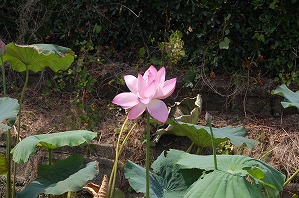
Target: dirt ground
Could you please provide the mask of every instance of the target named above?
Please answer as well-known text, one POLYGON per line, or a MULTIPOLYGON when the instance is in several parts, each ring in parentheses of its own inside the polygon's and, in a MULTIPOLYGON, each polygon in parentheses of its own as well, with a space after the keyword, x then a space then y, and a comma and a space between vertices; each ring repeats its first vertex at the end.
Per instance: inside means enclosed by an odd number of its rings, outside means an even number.
MULTIPOLYGON (((245 154, 266 162, 286 174, 287 177, 291 176, 299 167, 299 114, 293 114, 266 116, 261 116, 254 114, 247 113, 246 116, 229 112, 217 111, 208 112, 213 115, 213 123, 214 127, 223 127, 229 125, 236 126, 241 125, 245 127, 249 133, 248 137, 261 142, 256 148, 251 149, 243 147, 235 147, 228 145, 225 150, 231 153, 238 154, 245 154)), ((74 96, 67 94, 44 96, 37 93, 35 89, 29 88, 26 94, 27 98, 24 103, 22 117, 22 129, 21 138, 36 134, 88 128, 88 124, 83 122, 80 116, 84 112, 76 105, 69 100, 74 96)), ((112 153, 116 142, 116 133, 120 128, 125 118, 125 112, 116 106, 111 105, 111 98, 99 97, 95 96, 88 103, 94 103, 98 112, 99 120, 93 130, 100 134, 93 144, 100 145, 109 145, 112 153)), ((144 131, 144 122, 140 120, 130 139, 124 152, 121 157, 121 163, 125 163, 128 159, 140 164, 145 164, 145 146, 142 142, 144 131)), ((152 160, 159 155, 161 151, 171 148, 187 149, 191 143, 185 138, 166 135, 157 144, 152 147, 152 160)), ((299 177, 297 176, 293 181, 293 183, 286 188, 286 191, 293 191, 298 190, 299 177)), ((113 161, 113 156, 101 156, 102 153, 96 150, 92 152, 95 156, 89 158, 101 157, 113 161)), ((24 181, 19 182, 25 184, 29 182, 30 178, 33 174, 23 172, 24 181)), ((123 177, 118 184, 121 189, 127 187, 127 183, 123 177)), ((201 113, 198 123, 204 126, 204 113, 201 113)), ((1 135, 0 143, 2 151, 5 146, 4 141, 5 136, 1 135)), ((88 197, 87 193, 83 193, 84 196, 88 197)), ((101 176, 96 178, 99 180, 101 176)))

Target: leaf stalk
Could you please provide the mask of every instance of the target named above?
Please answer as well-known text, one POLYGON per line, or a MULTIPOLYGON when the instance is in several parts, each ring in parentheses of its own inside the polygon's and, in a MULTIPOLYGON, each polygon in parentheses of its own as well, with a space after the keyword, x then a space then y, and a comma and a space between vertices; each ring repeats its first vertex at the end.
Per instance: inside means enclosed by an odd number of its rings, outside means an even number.
POLYGON ((218 170, 217 162, 216 151, 216 146, 214 137, 212 128, 211 121, 210 119, 207 119, 207 123, 210 129, 211 136, 212 146, 213 151, 214 165, 215 170, 218 170))
POLYGON ((150 188, 150 176, 149 172, 150 166, 150 115, 147 111, 146 130, 146 198, 150 198, 150 192, 149 194, 150 190, 149 190, 150 188))

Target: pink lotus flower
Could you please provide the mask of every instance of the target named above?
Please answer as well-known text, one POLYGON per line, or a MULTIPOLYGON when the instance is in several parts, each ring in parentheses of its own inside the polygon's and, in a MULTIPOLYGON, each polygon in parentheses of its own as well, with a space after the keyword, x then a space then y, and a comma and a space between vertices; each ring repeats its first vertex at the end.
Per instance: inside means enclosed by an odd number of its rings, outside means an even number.
POLYGON ((160 122, 165 123, 168 118, 168 109, 165 103, 159 99, 164 99, 171 95, 175 89, 176 81, 176 77, 165 81, 165 68, 163 67, 158 71, 154 66, 150 66, 143 76, 139 73, 137 79, 135 76, 129 75, 123 76, 126 84, 131 92, 125 92, 117 95, 111 102, 115 104, 120 106, 125 109, 131 109, 127 117, 132 120, 138 118, 146 109, 152 117, 160 122))
POLYGON ((0 55, 4 55, 6 51, 6 46, 4 42, 0 39, 0 55))

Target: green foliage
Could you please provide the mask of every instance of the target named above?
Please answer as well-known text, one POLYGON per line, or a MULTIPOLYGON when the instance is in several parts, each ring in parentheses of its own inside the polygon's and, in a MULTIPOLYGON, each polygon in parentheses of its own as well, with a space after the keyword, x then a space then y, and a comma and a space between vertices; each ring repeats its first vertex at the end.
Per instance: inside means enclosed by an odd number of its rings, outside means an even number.
POLYGON ((226 37, 223 39, 224 40, 219 43, 219 48, 222 49, 229 49, 230 39, 227 37, 226 37))
MULTIPOLYGON (((10 124, 14 123, 18 111, 19 113, 17 140, 17 144, 11 151, 11 134, 7 132, 7 160, 1 154, 0 169, 0 175, 7 173, 7 197, 12 197, 12 194, 15 194, 15 181, 11 190, 10 157, 10 152, 13 156, 13 160, 18 163, 28 161, 29 156, 35 152, 37 146, 41 146, 47 149, 49 153, 49 167, 41 166, 43 170, 39 170, 39 178, 28 185, 23 191, 18 194, 19 197, 38 197, 38 193, 55 194, 59 195, 69 191, 78 191, 88 180, 93 179, 98 172, 96 162, 89 163, 86 168, 79 170, 83 160, 83 156, 78 156, 70 157, 65 160, 62 160, 52 165, 52 150, 64 146, 77 146, 83 143, 88 142, 96 137, 97 133, 83 130, 62 132, 53 134, 45 134, 30 136, 19 142, 20 128, 21 124, 21 108, 16 99, 4 98, 0 98, 0 124, 1 129, 10 129, 6 124, 6 119, 10 124)), ((48 44, 18 45, 14 43, 7 44, 7 51, 3 57, 4 61, 8 61, 12 69, 19 72, 26 71, 26 79, 21 94, 20 104, 22 104, 26 89, 29 77, 29 70, 35 72, 42 71, 44 67, 49 66, 55 72, 62 70, 66 70, 74 60, 74 52, 70 49, 56 45, 48 44)), ((16 180, 16 166, 14 166, 14 181, 16 180)), ((98 28, 96 28, 95 32, 99 32, 98 28)), ((4 79, 4 71, 3 76, 4 79)))
MULTIPOLYGON (((294 48, 297 49, 298 38, 294 37, 295 32, 298 31, 297 21, 294 17, 298 19, 297 8, 293 3, 279 2, 275 4, 274 9, 268 9, 273 1, 250 1, 246 2, 242 1, 237 2, 217 1, 203 1, 201 7, 203 12, 198 17, 199 23, 192 24, 193 33, 198 35, 199 53, 203 55, 204 61, 207 66, 210 70, 214 70, 228 72, 242 70, 246 59, 252 59, 257 63, 252 69, 256 70, 263 73, 267 72, 274 74, 287 66, 283 63, 290 61, 294 63, 297 57, 294 56, 294 48), (286 47, 285 43, 289 43, 289 47, 286 47), (280 53, 283 53, 286 57, 282 57, 280 53), (193 28, 194 25, 201 28, 193 28), (284 60, 279 62, 277 60, 284 60)), ((188 42, 196 42, 193 38, 188 42)), ((186 40, 186 47, 189 44, 186 40)))
POLYGON ((79 102, 79 101, 82 96, 83 92, 91 93, 94 92, 93 87, 96 81, 91 74, 90 70, 92 69, 92 64, 96 61, 94 57, 90 55, 87 57, 80 57, 76 62, 76 64, 71 66, 68 70, 64 71, 60 71, 55 74, 52 79, 50 79, 47 83, 47 87, 45 91, 45 93, 49 93, 53 88, 55 92, 62 92, 65 90, 69 90, 73 91, 76 96, 73 100, 75 102, 79 102))
POLYGON ((98 125, 100 123, 100 119, 98 109, 95 103, 89 104, 85 104, 81 103, 80 105, 79 103, 79 108, 81 111, 80 115, 79 116, 83 125, 89 130, 95 130, 95 129, 98 125))
MULTIPOLYGON (((285 72, 284 68, 283 70, 279 72, 277 77, 274 78, 275 81, 280 83, 285 84, 288 86, 293 82, 295 82, 298 86, 299 84, 299 71, 295 71, 285 72)), ((290 63, 292 63, 291 61, 290 63)), ((290 68, 292 68, 291 66, 290 68)))
POLYGON ((47 85, 44 91, 45 94, 49 94, 52 92, 61 93, 65 91, 73 92, 73 97, 69 100, 78 107, 79 112, 79 116, 81 120, 83 126, 89 130, 94 130, 97 125, 99 124, 100 120, 97 107, 93 100, 92 96, 95 92, 95 88, 96 80, 94 72, 103 60, 95 54, 90 54, 89 51, 93 49, 93 46, 84 42, 80 44, 82 53, 76 60, 74 64, 66 71, 60 71, 54 74, 53 78, 52 78, 47 81, 47 85))
MULTIPOLYGON (((186 198, 191 197, 248 197, 279 197, 285 179, 284 175, 275 169, 261 161, 246 156, 236 155, 218 155, 218 169, 214 170, 214 160, 212 155, 207 156, 197 155, 193 155, 177 150, 169 150, 165 156, 164 151, 152 165, 153 171, 151 174, 151 197, 167 198, 168 197, 182 197, 186 198)), ((131 186, 138 192, 144 192, 145 186, 145 169, 131 162, 128 162, 125 167, 125 176, 129 181, 131 186)))
POLYGON ((23 163, 28 161, 29 156, 33 154, 35 151, 37 146, 41 146, 44 147, 49 150, 64 146, 77 146, 86 142, 88 142, 95 138, 97 135, 97 133, 89 131, 83 130, 77 130, 75 131, 70 131, 62 132, 47 134, 43 134, 30 136, 24 139, 20 142, 13 148, 11 152, 13 156, 13 160, 18 163, 23 163))
POLYGON ((234 154, 234 147, 229 140, 228 141, 222 142, 217 145, 216 152, 219 154, 234 154))
POLYGON ((59 93, 66 91, 70 91, 73 93, 73 97, 69 100, 78 107, 80 120, 82 125, 86 126, 87 130, 93 130, 97 126, 100 121, 97 105, 93 101, 93 96, 92 96, 95 91, 95 85, 96 81, 91 72, 87 62, 82 65, 79 65, 79 60, 76 65, 73 66, 66 71, 61 71, 55 74, 53 78, 47 81, 47 86, 44 90, 45 94, 48 94, 53 91, 59 93))
MULTIPOLYGON (((291 1, 263 0, 238 1, 214 0, 210 1, 188 0, 176 0, 170 1, 146 0, 142 1, 128 0, 120 3, 112 0, 79 0, 70 2, 60 1, 47 1, 43 0, 39 2, 42 6, 32 8, 31 13, 45 12, 47 14, 41 26, 36 31, 33 37, 40 42, 55 43, 65 46, 69 46, 78 52, 84 44, 86 49, 96 51, 100 49, 104 53, 110 50, 108 58, 120 61, 119 54, 122 62, 131 62, 142 57, 150 62, 161 60, 157 47, 163 42, 173 49, 166 50, 168 56, 174 49, 173 43, 184 43, 185 58, 180 65, 185 65, 189 68, 204 64, 206 70, 224 74, 247 71, 245 65, 247 59, 255 63, 251 68, 256 73, 264 74, 272 77, 276 76, 284 83, 284 79, 292 81, 292 77, 286 76, 298 71, 298 46, 299 40, 298 35, 299 1, 295 0, 291 1)), ((11 37, 15 41, 18 35, 12 27, 16 27, 19 15, 15 13, 16 5, 10 1, 5 1, 2 6, 8 16, 2 17, 8 20, 0 21, 10 32, 5 33, 4 37, 11 37)), ((178 61, 175 57, 172 61, 178 61)))
MULTIPOLYGON (((177 198, 183 197, 188 187, 200 176, 201 172, 196 170, 182 171, 175 165, 179 158, 178 157, 184 152, 175 150, 171 150, 165 155, 164 151, 152 164, 153 172, 150 173, 150 196, 154 198, 172 198, 170 197, 177 198)), ((124 168, 125 173, 125 177, 128 179, 131 186, 136 192, 141 192, 145 193, 145 169, 142 167, 128 160, 124 168)))
POLYGON ((183 197, 223 197, 224 193, 228 197, 279 197, 279 191, 281 193, 285 177, 284 175, 275 169, 261 161, 246 156, 238 155, 217 155, 218 166, 218 170, 214 170, 213 159, 213 155, 207 156, 193 155, 185 153, 180 156, 180 158, 177 163, 180 167, 184 169, 186 168, 191 169, 195 168, 208 171, 212 171, 205 175, 191 186, 188 190, 187 194, 183 197))
MULTIPOLYGON (((227 197, 235 198, 239 197, 248 198, 254 197, 257 198, 261 198, 268 197, 263 195, 262 191, 255 185, 251 185, 249 181, 247 181, 245 177, 239 177, 241 176, 216 170, 209 174, 205 175, 204 179, 196 181, 193 186, 189 189, 188 193, 183 198, 202 197, 212 197, 216 198, 227 197)), ((277 197, 279 196, 274 196, 277 197)))
POLYGON ((21 192, 17 193, 17 197, 28 198, 33 198, 37 197, 41 193, 59 195, 69 191, 74 192, 81 190, 84 185, 90 180, 94 178, 98 173, 97 162, 91 162, 87 164, 85 168, 80 169, 82 165, 83 161, 83 155, 74 155, 62 160, 58 160, 58 161, 51 165, 43 165, 39 167, 38 172, 38 179, 35 180, 29 183, 21 192))
MULTIPOLYGON (((184 43, 182 39, 182 32, 181 32, 177 30, 173 32, 172 32, 169 39, 169 42, 164 42, 160 43, 160 49, 165 55, 166 60, 172 64, 176 65, 178 62, 179 61, 186 56, 184 49, 184 43)), ((168 63, 167 64, 168 66, 168 63)))

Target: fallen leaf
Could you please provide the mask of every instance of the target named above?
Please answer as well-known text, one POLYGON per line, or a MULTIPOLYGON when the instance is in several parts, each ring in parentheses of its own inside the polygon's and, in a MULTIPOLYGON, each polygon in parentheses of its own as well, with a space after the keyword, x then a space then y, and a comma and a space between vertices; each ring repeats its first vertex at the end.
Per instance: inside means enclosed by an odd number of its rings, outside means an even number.
POLYGON ((108 182, 108 177, 105 175, 104 174, 102 181, 101 186, 90 182, 84 187, 82 188, 94 196, 92 197, 94 198, 108 198, 108 189, 109 191, 108 182))

